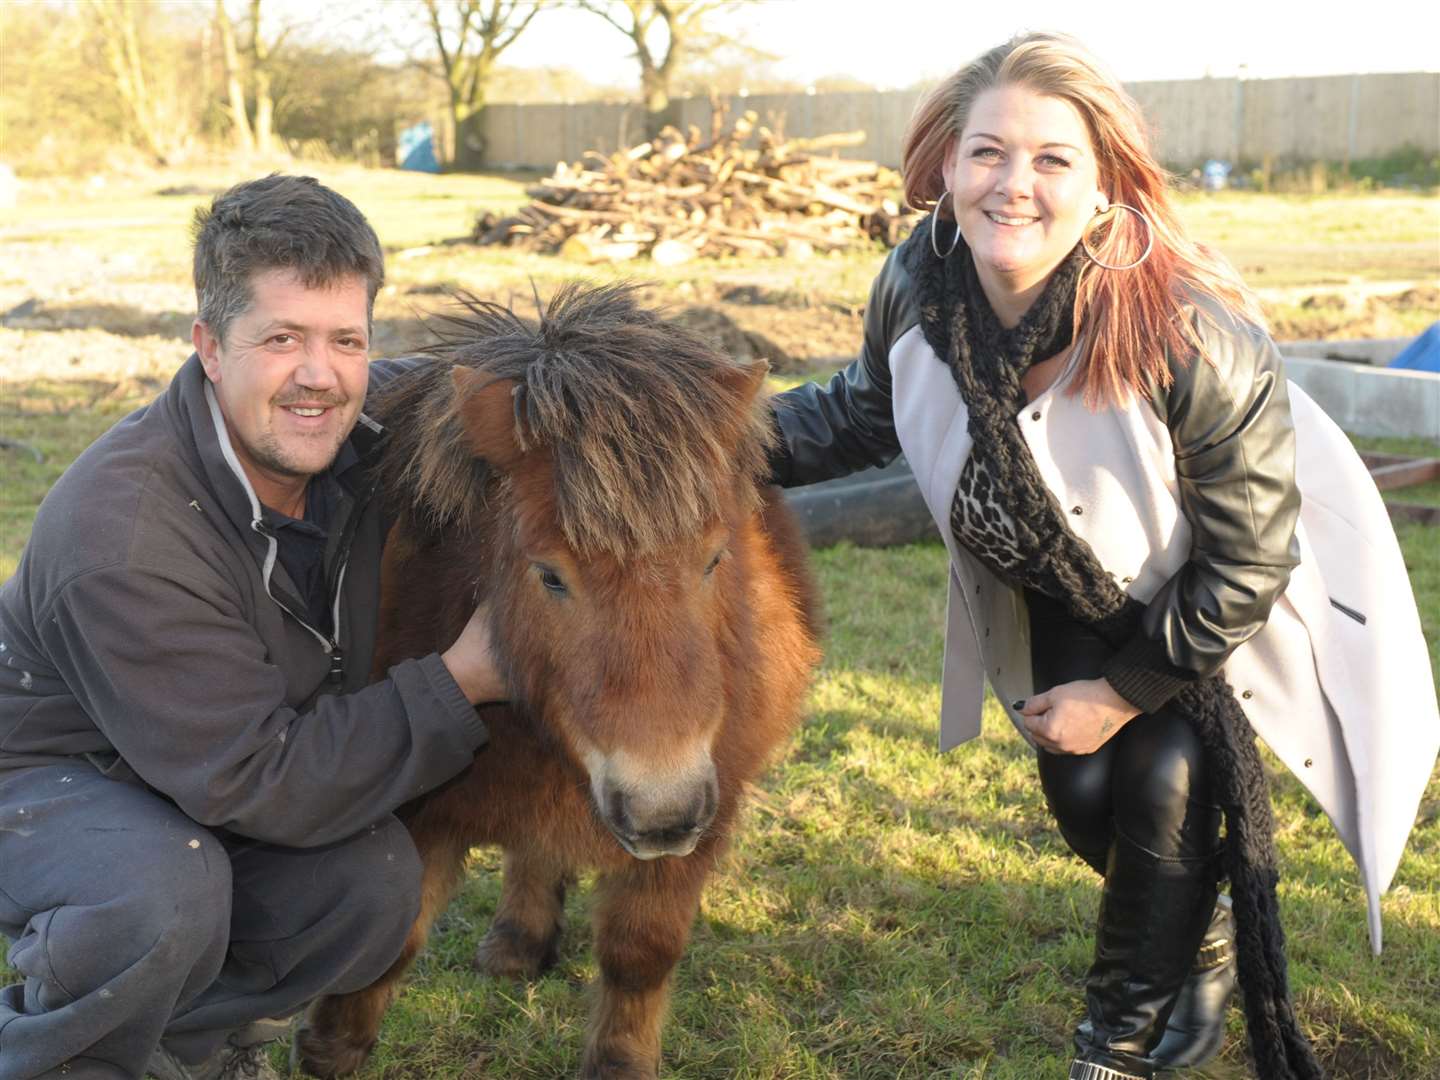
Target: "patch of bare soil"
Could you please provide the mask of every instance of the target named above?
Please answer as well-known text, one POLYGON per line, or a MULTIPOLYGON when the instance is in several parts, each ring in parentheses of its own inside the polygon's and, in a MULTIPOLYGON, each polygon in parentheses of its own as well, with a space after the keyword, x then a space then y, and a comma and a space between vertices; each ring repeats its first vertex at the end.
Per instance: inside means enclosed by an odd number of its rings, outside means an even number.
POLYGON ((797 361, 766 335, 757 331, 745 329, 731 316, 715 307, 691 306, 680 310, 674 314, 675 321, 711 342, 722 352, 742 362, 765 360, 773 372, 787 373, 797 370, 797 361))
MULTIPOLYGON (((15 298, 0 310, 0 380, 97 378, 119 385, 138 378, 168 377, 188 353, 193 294, 189 289, 155 283, 126 282, 92 287, 87 294, 73 288, 15 298)), ((646 289, 645 298, 739 359, 764 358, 776 374, 808 373, 838 366, 856 355, 864 333, 861 307, 830 302, 817 292, 784 282, 797 278, 753 275, 646 289)), ((1280 341, 1404 337, 1440 314, 1440 285, 1424 283, 1398 288, 1383 292, 1341 287, 1267 291, 1261 294, 1274 336, 1280 341)), ((398 290, 386 289, 377 300, 373 352, 377 356, 402 356, 434 340, 425 321, 455 306, 446 284, 420 284, 398 290)), ((536 299, 528 288, 509 287, 481 297, 532 315, 536 299)))
MULTIPOLYGON (((804 373, 834 367, 857 355, 863 335, 863 308, 832 303, 807 290, 761 283, 719 281, 687 283, 678 288, 650 290, 647 300, 664 308, 683 323, 710 338, 739 358, 764 357, 778 374, 804 373)), ((1407 337, 1440 313, 1440 286, 1424 283, 1381 294, 1358 289, 1289 290, 1261 293, 1273 336, 1279 341, 1407 337)), ((395 355, 422 342, 427 336, 415 311, 441 311, 448 303, 442 286, 416 286, 404 298, 407 317, 381 318, 385 297, 377 308, 376 355, 395 355)), ((510 291, 485 297, 527 314, 533 310, 533 297, 510 291)))
POLYGON ((1354 290, 1309 292, 1298 297, 1262 298, 1272 335, 1279 341, 1405 337, 1414 333, 1418 315, 1440 319, 1440 285, 1418 284, 1397 292, 1365 295, 1354 290))
POLYGON ((53 331, 57 330, 94 329, 126 337, 160 336, 188 341, 194 312, 150 310, 126 303, 64 302, 58 303, 31 298, 0 314, 0 324, 8 328, 53 331))
POLYGON ((787 359, 784 364, 771 363, 776 373, 798 373, 848 360, 858 352, 863 334, 863 308, 830 303, 812 295, 794 290, 774 290, 752 285, 716 285, 705 291, 713 294, 700 297, 706 309, 728 320, 746 334, 759 336, 772 344, 787 359))
MULTIPOLYGON (((644 299, 740 360, 765 359, 775 374, 804 373, 850 359, 858 351, 863 331, 862 310, 831 303, 795 290, 779 290, 751 284, 689 283, 680 289, 647 289, 644 299)), ((425 322, 455 308, 448 286, 429 284, 412 286, 402 294, 378 298, 372 351, 378 356, 402 355, 433 340, 425 322)), ((476 294, 477 298, 513 307, 518 313, 530 317, 535 311, 535 296, 509 289, 476 294)), ((551 292, 541 289, 540 303, 548 302, 551 292)))
POLYGON ((1323 1029, 1323 1035, 1315 1040, 1316 1053, 1326 1076, 1336 1080, 1412 1080, 1417 1074, 1405 1061, 1403 1055, 1377 1037, 1375 1033, 1351 1022, 1339 1021, 1332 1017, 1323 1029))
POLYGON ((143 390, 163 386, 191 352, 189 341, 152 334, 121 335, 95 328, 46 330, 17 328, 0 325, 0 381, 13 385, 34 380, 84 380, 106 385, 122 395, 128 388, 143 390))
POLYGON ((677 315, 683 323, 702 331, 712 327, 722 346, 739 357, 758 356, 769 360, 773 371, 778 374, 804 373, 848 360, 858 352, 863 332, 863 308, 826 302, 811 294, 791 289, 777 290, 758 285, 712 283, 695 293, 703 303, 685 309, 677 315))
POLYGON ((4 243, 8 262, 0 268, 0 318, 19 309, 42 307, 52 311, 76 304, 132 308, 138 311, 194 313, 195 293, 189 281, 187 261, 180 257, 164 264, 135 253, 100 253, 82 243, 17 241, 4 243))
MULTIPOLYGON (((803 372, 847 362, 860 348, 863 332, 863 309, 836 305, 789 290, 777 290, 756 286, 737 285, 715 289, 704 306, 732 321, 743 333, 761 335, 790 357, 791 366, 772 365, 778 372, 803 372)), ((1440 286, 1426 283, 1389 293, 1365 295, 1352 290, 1341 292, 1307 292, 1300 297, 1264 302, 1272 335, 1279 341, 1330 339, 1343 340, 1408 337, 1427 322, 1440 317, 1440 286)))

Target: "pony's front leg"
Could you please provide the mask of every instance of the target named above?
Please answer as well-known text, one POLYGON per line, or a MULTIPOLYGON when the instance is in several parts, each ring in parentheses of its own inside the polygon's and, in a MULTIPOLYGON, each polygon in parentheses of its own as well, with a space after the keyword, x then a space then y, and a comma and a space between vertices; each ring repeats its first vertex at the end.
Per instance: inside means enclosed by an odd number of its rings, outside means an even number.
POLYGON ((497 977, 534 978, 552 966, 558 958, 559 941, 564 928, 564 902, 570 878, 563 864, 542 849, 506 849, 504 857, 502 892, 497 910, 489 930, 477 949, 475 963, 482 971, 497 977))
MULTIPOLYGON (((407 824, 423 863, 421 906, 399 957, 377 981, 357 992, 318 998, 293 1036, 291 1066, 327 1080, 352 1074, 364 1064, 378 1038, 383 1016, 399 991, 402 978, 422 948, 438 915, 444 911, 461 878, 470 844, 468 836, 442 813, 432 813, 428 803, 407 824)), ((436 797, 436 802, 447 798, 448 792, 436 797)))
POLYGON ((664 858, 651 862, 636 862, 630 869, 601 879, 594 918, 594 948, 601 971, 598 999, 594 1008, 581 1071, 582 1080, 654 1080, 658 1076, 661 1026, 668 1001, 671 975, 684 950, 712 860, 699 852, 683 858, 664 858))

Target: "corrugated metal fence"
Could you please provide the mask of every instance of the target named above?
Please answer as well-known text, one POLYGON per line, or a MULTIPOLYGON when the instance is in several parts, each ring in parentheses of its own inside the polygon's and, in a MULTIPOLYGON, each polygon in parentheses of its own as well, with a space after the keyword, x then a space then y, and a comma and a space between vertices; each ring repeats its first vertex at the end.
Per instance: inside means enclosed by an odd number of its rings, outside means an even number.
MULTIPOLYGON (((1430 155, 1440 153, 1440 72, 1254 80, 1210 79, 1126 84, 1152 124, 1161 161, 1186 168, 1210 158, 1257 163, 1269 156, 1279 163, 1356 160, 1383 157, 1410 146, 1430 155)), ((493 104, 485 110, 487 157, 492 165, 550 169, 559 161, 576 161, 587 148, 607 152, 643 141, 645 117, 637 105, 604 103, 569 104, 493 104)), ((732 116, 753 109, 765 123, 795 138, 863 129, 867 142, 837 153, 899 166, 901 136, 918 96, 916 91, 879 91, 855 93, 753 95, 724 100, 732 116)), ((675 105, 680 122, 709 132, 712 112, 708 98, 686 98, 675 105)))

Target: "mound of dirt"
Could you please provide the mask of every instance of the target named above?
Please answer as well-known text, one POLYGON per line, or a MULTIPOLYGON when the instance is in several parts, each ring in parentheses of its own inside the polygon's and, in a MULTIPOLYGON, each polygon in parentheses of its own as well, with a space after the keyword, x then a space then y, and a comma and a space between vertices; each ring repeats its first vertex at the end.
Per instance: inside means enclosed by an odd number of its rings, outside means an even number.
POLYGON ((782 348, 763 333, 746 329, 720 309, 706 306, 691 306, 682 309, 674 315, 674 320, 702 337, 710 340, 723 352, 739 361, 746 362, 758 359, 767 361, 773 373, 788 373, 798 370, 795 360, 782 348))
POLYGON ((1440 286, 1419 284, 1394 293, 1364 296, 1349 292, 1316 292, 1296 299, 1263 301, 1272 336, 1279 341, 1342 340, 1407 337, 1413 335, 1420 326, 1440 315, 1440 286))
POLYGON ((1421 309, 1440 314, 1440 286, 1432 285, 1418 285, 1386 298, 1389 303, 1400 307, 1421 309))
MULTIPOLYGON (((678 307, 674 291, 646 290, 645 303, 657 306, 668 316, 712 341, 721 350, 740 360, 765 359, 774 374, 802 374, 856 354, 863 331, 860 311, 820 302, 792 290, 772 290, 757 286, 689 288, 680 293, 689 303, 678 307)), ((424 321, 451 309, 451 283, 411 286, 403 296, 381 296, 377 301, 372 351, 375 356, 399 356, 434 340, 424 321)), ((534 316, 534 296, 524 292, 475 290, 477 298, 510 306, 526 317, 534 316)), ((540 303, 547 303, 550 290, 541 290, 540 303)))
POLYGON ((191 312, 169 311, 149 311, 132 305, 117 303, 53 302, 30 298, 0 316, 0 325, 16 329, 55 331, 93 329, 129 338, 156 336, 188 341, 194 316, 191 312))

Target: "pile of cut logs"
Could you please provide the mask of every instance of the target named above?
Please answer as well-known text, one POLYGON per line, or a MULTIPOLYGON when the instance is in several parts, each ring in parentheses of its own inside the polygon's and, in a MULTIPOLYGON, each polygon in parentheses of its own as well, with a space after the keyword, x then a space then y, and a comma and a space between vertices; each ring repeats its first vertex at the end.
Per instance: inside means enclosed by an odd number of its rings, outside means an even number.
POLYGON ((808 139, 786 139, 758 123, 755 112, 747 112, 727 128, 719 112, 708 142, 693 124, 686 135, 668 126, 655 139, 608 156, 589 150, 576 165, 559 164, 553 175, 526 189, 533 201, 511 216, 480 215, 472 239, 479 244, 506 244, 592 262, 627 260, 643 256, 665 265, 721 255, 800 257, 878 242, 893 248, 919 219, 900 205, 900 174, 874 162, 823 156, 827 151, 864 143, 864 132, 839 133, 808 139))

